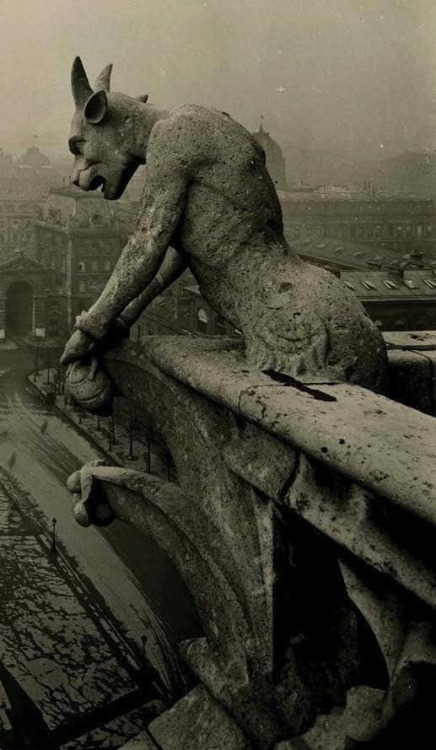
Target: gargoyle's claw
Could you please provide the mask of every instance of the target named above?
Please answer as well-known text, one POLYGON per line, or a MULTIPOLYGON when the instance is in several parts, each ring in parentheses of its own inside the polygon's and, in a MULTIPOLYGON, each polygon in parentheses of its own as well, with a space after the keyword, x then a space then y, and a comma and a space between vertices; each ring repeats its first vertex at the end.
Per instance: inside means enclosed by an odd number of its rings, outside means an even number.
POLYGON ((66 345, 60 360, 61 364, 66 365, 82 359, 94 348, 95 344, 94 340, 89 336, 80 330, 75 330, 72 334, 66 345))

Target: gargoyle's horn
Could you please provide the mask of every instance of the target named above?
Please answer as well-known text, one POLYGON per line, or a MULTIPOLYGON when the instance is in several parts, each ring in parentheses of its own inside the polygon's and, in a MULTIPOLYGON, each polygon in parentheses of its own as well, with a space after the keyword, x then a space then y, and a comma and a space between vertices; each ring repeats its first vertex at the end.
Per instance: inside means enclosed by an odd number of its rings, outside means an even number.
POLYGON ((95 93, 102 90, 108 93, 110 90, 110 82, 113 65, 109 64, 103 69, 96 80, 94 87, 95 93))
POLYGON ((73 97, 77 108, 81 108, 93 93, 91 88, 80 57, 76 57, 73 64, 71 75, 71 81, 73 97))

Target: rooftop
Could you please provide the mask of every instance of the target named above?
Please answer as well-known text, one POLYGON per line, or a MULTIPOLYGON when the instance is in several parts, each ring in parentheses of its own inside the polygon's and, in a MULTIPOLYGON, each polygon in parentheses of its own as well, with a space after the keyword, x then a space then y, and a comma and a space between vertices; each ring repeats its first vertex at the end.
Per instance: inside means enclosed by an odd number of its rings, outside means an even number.
POLYGON ((436 300, 436 270, 423 270, 406 269, 395 272, 387 270, 344 270, 340 272, 340 277, 347 287, 358 295, 360 299, 421 299, 436 300))
POLYGON ((430 266, 435 260, 435 254, 428 250, 418 253, 400 253, 387 244, 382 246, 382 242, 376 243, 362 243, 345 240, 341 238, 324 237, 311 239, 300 240, 291 238, 289 242, 290 246, 300 255, 309 259, 322 259, 334 266, 355 268, 378 267, 389 267, 391 263, 419 266, 430 266))
POLYGON ((278 191, 278 195, 281 202, 316 201, 320 202, 333 201, 337 202, 350 201, 369 203, 401 203, 408 202, 432 204, 433 200, 430 198, 425 198, 405 193, 392 194, 388 193, 380 192, 375 195, 370 194, 365 191, 344 188, 341 190, 328 190, 318 187, 310 189, 306 187, 301 189, 283 191, 283 190, 278 191))

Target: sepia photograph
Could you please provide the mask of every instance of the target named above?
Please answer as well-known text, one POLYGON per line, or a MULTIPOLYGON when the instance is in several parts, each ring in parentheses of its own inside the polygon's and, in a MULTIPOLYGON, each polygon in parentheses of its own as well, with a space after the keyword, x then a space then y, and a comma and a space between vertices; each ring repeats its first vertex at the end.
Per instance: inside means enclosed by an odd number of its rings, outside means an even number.
POLYGON ((2 0, 0 34, 0 473, 0 750, 434 750, 436 743, 436 483, 436 395, 436 3, 427 0, 2 0))

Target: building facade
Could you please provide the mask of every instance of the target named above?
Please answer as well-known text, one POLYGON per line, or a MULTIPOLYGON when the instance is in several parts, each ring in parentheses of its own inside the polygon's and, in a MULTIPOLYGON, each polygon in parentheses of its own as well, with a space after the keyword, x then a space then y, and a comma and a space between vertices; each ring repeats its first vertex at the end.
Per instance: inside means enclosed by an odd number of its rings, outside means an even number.
POLYGON ((371 318, 381 330, 390 331, 404 331, 433 330, 436 319, 436 272, 430 269, 405 269, 396 271, 384 270, 346 270, 340 271, 340 278, 351 291, 358 296, 371 318))
MULTIPOLYGON (((31 239, 18 245, 13 240, 0 258, 0 338, 47 340, 66 337, 68 331, 73 327, 76 316, 96 300, 108 279, 130 232, 134 226, 133 214, 108 203, 101 194, 85 194, 70 188, 57 188, 52 190, 46 202, 7 201, 8 211, 3 212, 3 226, 0 219, 0 237, 2 232, 16 238, 26 231, 31 239)), ((0 201, 0 218, 2 206, 0 201)))
POLYGON ((290 241, 296 240, 332 237, 362 243, 376 244, 381 248, 389 248, 401 253, 413 251, 436 251, 436 237, 433 230, 434 211, 433 200, 408 196, 366 195, 345 191, 338 193, 312 190, 314 191, 279 192, 286 235, 290 241))
POLYGON ((27 257, 35 258, 36 252, 35 220, 39 210, 43 204, 43 200, 32 200, 16 196, 11 196, 5 197, 0 195, 0 263, 6 261, 13 253, 22 251, 27 257))
POLYGON ((21 253, 17 253, 14 257, 0 264, 0 340, 7 338, 23 338, 30 335, 38 339, 45 338, 47 330, 47 319, 52 316, 52 303, 55 308, 59 301, 58 296, 50 287, 50 276, 45 267, 41 264, 25 256, 21 253))
POLYGON ((35 224, 37 250, 35 259, 52 273, 52 288, 58 290, 63 299, 63 327, 67 330, 71 329, 78 314, 92 305, 104 287, 111 274, 122 249, 134 225, 131 215, 121 211, 104 199, 100 193, 86 194, 74 188, 64 188, 52 189, 46 204, 41 211, 35 224))

